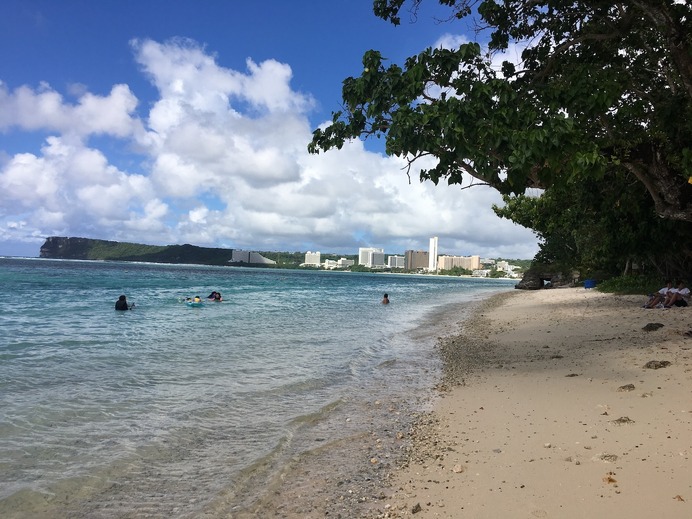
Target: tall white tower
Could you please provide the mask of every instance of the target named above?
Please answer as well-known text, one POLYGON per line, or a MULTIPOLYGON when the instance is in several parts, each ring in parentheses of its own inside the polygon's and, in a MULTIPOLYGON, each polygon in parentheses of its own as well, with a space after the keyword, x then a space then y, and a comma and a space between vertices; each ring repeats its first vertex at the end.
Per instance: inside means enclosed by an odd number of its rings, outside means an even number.
POLYGON ((429 257, 429 271, 433 272, 437 270, 438 258, 438 237, 434 237, 430 238, 429 257))

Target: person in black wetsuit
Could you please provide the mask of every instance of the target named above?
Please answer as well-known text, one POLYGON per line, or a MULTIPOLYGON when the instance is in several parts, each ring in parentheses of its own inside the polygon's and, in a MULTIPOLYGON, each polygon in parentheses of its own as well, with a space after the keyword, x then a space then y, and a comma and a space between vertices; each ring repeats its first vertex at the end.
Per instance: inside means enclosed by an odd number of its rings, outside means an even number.
POLYGON ((126 310, 130 310, 134 304, 130 305, 128 305, 125 295, 121 295, 118 300, 115 304, 115 310, 121 311, 126 310))

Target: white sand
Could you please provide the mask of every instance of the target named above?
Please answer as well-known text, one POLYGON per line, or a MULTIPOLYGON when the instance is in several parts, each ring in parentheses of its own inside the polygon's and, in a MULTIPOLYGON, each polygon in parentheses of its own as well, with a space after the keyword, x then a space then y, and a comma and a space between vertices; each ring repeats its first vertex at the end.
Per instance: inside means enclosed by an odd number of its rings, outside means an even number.
POLYGON ((458 349, 475 343, 482 363, 464 378, 465 383, 444 394, 436 408, 434 425, 421 429, 415 460, 395 475, 394 494, 377 506, 381 517, 452 518, 692 518, 692 340, 682 334, 692 328, 692 308, 642 310, 643 297, 606 295, 592 290, 566 288, 528 292, 519 290, 484 307, 454 342, 458 349), (668 361, 672 364, 662 369, 645 369, 644 365, 651 360, 668 361), (648 323, 662 323, 663 328, 648 332, 642 329, 648 323), (618 389, 632 383, 634 390, 618 389))

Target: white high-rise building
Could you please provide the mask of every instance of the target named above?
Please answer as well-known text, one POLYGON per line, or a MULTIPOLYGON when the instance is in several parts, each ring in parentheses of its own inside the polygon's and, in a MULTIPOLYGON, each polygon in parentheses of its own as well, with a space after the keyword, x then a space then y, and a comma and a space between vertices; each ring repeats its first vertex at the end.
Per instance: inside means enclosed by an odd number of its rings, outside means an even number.
POLYGON ((437 270, 438 254, 438 237, 434 237, 430 238, 429 257, 429 263, 428 270, 433 272, 437 270))
POLYGON ((379 249, 370 253, 370 268, 385 268, 385 254, 383 249, 379 249))
POLYGON ((358 264, 363 265, 369 268, 384 267, 384 250, 380 248, 359 248, 359 260, 358 264))
POLYGON ((304 264, 311 266, 320 266, 321 262, 321 254, 319 251, 315 252, 308 251, 305 255, 305 259, 304 264))
POLYGON ((391 268, 402 268, 402 270, 405 266, 405 260, 404 256, 392 255, 388 257, 388 267, 391 268))

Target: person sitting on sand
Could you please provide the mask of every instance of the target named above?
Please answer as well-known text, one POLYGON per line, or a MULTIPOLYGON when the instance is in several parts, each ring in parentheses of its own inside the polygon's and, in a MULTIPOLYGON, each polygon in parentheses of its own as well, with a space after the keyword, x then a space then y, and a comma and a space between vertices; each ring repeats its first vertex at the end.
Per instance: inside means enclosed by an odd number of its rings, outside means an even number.
POLYGON ((643 305, 643 308, 651 309, 655 307, 660 304, 663 305, 667 295, 673 288, 673 283, 670 279, 666 281, 666 286, 662 288, 658 291, 654 293, 649 295, 649 299, 646 304, 643 305))
POLYGON ((115 310, 120 311, 124 311, 132 309, 134 307, 134 303, 130 305, 127 303, 126 296, 124 295, 120 295, 118 300, 116 301, 115 306, 115 310))
POLYGON ((385 293, 381 302, 382 304, 386 304, 385 305, 390 303, 387 292, 385 293))
POLYGON ((664 302, 664 308, 671 308, 672 306, 681 307, 687 307, 690 296, 690 289, 686 287, 684 281, 679 281, 678 288, 670 291, 664 302))

